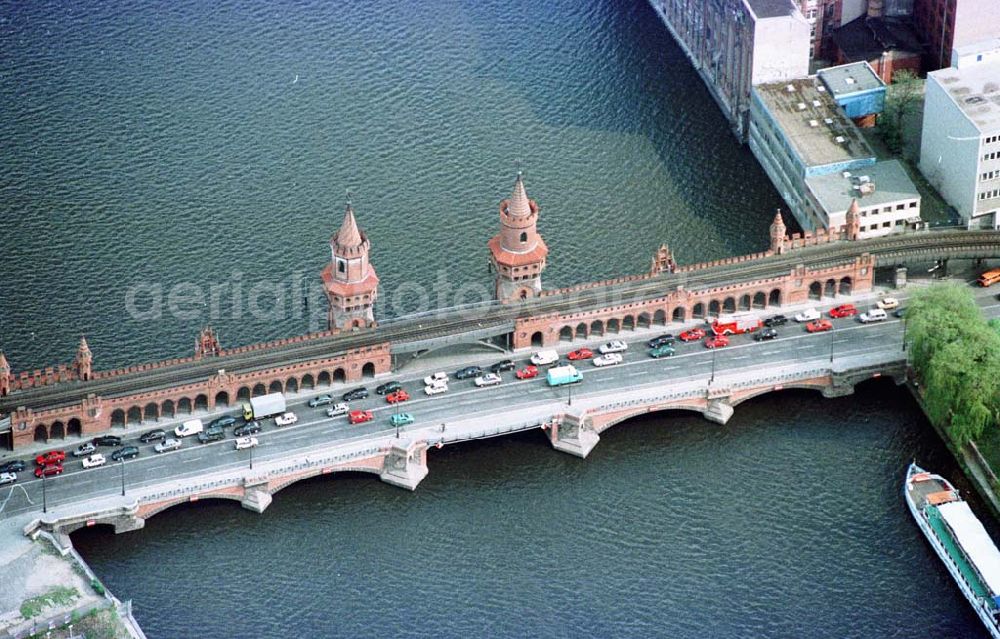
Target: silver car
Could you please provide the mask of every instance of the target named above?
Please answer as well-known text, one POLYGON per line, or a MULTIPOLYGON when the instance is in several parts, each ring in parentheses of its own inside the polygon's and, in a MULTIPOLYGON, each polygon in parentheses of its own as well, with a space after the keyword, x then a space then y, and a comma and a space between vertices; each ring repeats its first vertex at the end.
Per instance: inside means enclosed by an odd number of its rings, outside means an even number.
POLYGON ((72 454, 77 457, 86 456, 90 455, 96 451, 96 447, 92 442, 87 442, 82 444, 75 449, 72 454))
POLYGON ((161 453, 178 449, 181 447, 182 443, 179 439, 173 438, 168 438, 156 444, 154 447, 155 453, 161 453))
POLYGON ((4 485, 16 482, 17 478, 16 473, 5 472, 0 474, 0 485, 4 485))

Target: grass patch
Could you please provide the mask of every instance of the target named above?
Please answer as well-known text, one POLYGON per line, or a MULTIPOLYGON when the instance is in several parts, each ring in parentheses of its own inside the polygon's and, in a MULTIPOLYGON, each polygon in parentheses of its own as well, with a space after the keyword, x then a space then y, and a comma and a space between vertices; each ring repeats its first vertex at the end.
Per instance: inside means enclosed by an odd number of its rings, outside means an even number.
POLYGON ((80 594, 76 589, 71 587, 58 586, 43 594, 26 600, 21 604, 20 613, 26 620, 37 616, 47 607, 68 605, 80 598, 80 594))
MULTIPOLYGON (((1000 428, 987 428, 976 440, 976 445, 983 457, 994 472, 1000 469, 1000 428)), ((999 486, 993 486, 994 493, 1000 494, 998 491, 999 486)))

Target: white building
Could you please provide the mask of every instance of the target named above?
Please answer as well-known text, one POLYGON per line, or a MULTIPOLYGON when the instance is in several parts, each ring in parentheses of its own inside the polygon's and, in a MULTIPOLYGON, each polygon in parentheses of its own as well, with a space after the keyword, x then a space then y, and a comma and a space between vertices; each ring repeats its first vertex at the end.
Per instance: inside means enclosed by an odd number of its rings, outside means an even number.
POLYGON ((927 75, 921 148, 920 169, 926 178, 959 213, 971 228, 1000 228, 1000 61, 986 60, 975 64, 975 58, 962 57, 962 67, 941 69, 927 75))
POLYGON ((815 176, 806 179, 806 197, 809 205, 823 218, 826 227, 835 229, 846 224, 846 214, 853 200, 858 203, 859 238, 875 237, 900 231, 920 221, 920 211, 921 199, 901 162, 897 160, 879 162, 861 169, 815 176))

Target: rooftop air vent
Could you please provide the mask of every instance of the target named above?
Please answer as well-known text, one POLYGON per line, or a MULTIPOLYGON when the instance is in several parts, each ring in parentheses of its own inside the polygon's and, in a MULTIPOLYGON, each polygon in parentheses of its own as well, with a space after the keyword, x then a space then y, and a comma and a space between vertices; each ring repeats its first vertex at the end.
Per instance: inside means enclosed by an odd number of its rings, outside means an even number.
POLYGON ((786 87, 786 90, 790 93, 791 93, 795 92, 795 88, 794 85, 790 84, 789 83, 786 87))
POLYGON ((809 123, 810 127, 814 127, 812 128, 818 127, 819 124, 817 120, 811 119, 813 120, 809 120, 809 123))
POLYGON ((813 100, 812 103, 814 107, 819 107, 821 106, 821 102, 818 100, 813 100))
POLYGON ((845 83, 849 85, 852 85, 856 83, 856 80, 852 77, 846 77, 845 79, 845 83))
POLYGON ((835 141, 840 144, 844 144, 846 142, 846 138, 842 136, 835 136, 835 141))
POLYGON ((832 125, 834 121, 833 120, 832 118, 824 118, 824 120, 825 124, 830 125, 832 125))
POLYGON ((846 179, 848 179, 852 177, 852 175, 850 171, 843 171, 842 173, 842 177, 846 179))
POLYGON ((982 96, 978 95, 974 95, 964 99, 964 103, 972 105, 984 103, 986 101, 982 96))
POLYGON ((801 111, 806 109, 806 104, 801 102, 797 104, 799 110, 801 111))

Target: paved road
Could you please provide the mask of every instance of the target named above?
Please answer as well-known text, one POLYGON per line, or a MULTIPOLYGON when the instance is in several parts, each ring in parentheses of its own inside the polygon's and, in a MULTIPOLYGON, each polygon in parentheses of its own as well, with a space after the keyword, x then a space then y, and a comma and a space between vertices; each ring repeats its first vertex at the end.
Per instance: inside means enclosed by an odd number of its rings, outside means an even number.
MULTIPOLYGON (((501 375, 505 381, 498 387, 476 389, 472 380, 451 380, 447 394, 425 397, 421 380, 425 373, 398 378, 413 398, 398 409, 413 414, 418 428, 466 418, 566 400, 571 391, 575 397, 613 395, 615 391, 651 384, 660 386, 683 381, 709 379, 714 369, 717 374, 772 369, 779 365, 810 360, 821 362, 879 351, 895 354, 902 350, 903 322, 895 317, 886 322, 864 325, 853 318, 833 319, 834 331, 810 335, 795 321, 779 329, 778 339, 756 343, 749 335, 735 336, 727 348, 707 350, 701 341, 677 344, 675 356, 652 360, 643 341, 632 341, 621 365, 595 368, 588 360, 575 363, 586 379, 570 389, 548 387, 543 377, 518 382, 510 371, 501 375)), ((200 445, 194 437, 185 438, 182 449, 157 455, 150 444, 128 441, 141 447, 140 457, 124 462, 126 488, 156 483, 168 478, 192 477, 210 471, 249 465, 252 456, 255 461, 276 459, 323 444, 339 443, 392 434, 389 418, 397 409, 373 392, 368 399, 351 403, 351 409, 372 409, 376 420, 365 424, 349 425, 346 417, 327 418, 323 407, 308 408, 305 395, 289 406, 299 415, 299 422, 291 427, 276 428, 273 419, 263 420, 263 431, 257 435, 261 446, 254 451, 234 449, 231 428, 224 441, 200 445)), ((65 503, 84 497, 120 494, 122 464, 112 463, 97 469, 83 469, 80 459, 68 457, 65 474, 45 481, 45 492, 50 504, 65 503)), ((0 505, 10 496, 0 517, 40 508, 42 500, 42 481, 32 477, 33 463, 20 475, 19 488, 0 487, 0 505)), ((988 317, 1000 317, 1000 305, 993 294, 981 293, 977 299, 988 317)), ((581 346, 577 343, 558 349, 563 353, 581 346)), ((520 368, 528 363, 524 356, 516 362, 520 368)), ((110 460, 110 447, 102 450, 110 460)))

